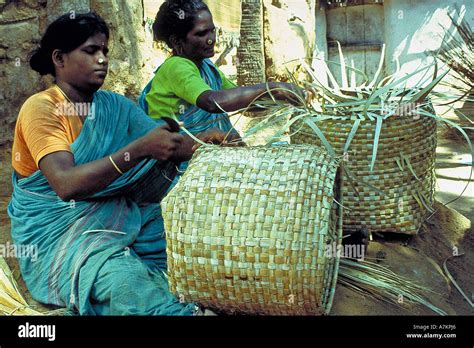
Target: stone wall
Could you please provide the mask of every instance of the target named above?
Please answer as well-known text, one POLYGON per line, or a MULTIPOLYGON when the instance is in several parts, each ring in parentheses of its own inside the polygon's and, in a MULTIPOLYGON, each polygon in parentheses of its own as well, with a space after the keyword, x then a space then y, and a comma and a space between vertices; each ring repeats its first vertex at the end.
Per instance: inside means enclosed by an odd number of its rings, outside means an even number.
POLYGON ((153 57, 153 43, 151 38, 147 38, 145 34, 144 19, 144 10, 142 1, 100 0, 91 0, 91 9, 101 15, 107 23, 109 27, 111 35, 109 42, 110 55, 109 72, 103 88, 125 95, 134 100, 139 94, 153 72, 154 67, 152 63, 153 57))
POLYGON ((145 35, 143 6, 141 1, 76 0, 62 1, 57 0, 43 1, 22 0, 18 1, 0 0, 0 98, 1 102, 0 111, 0 146, 11 142, 16 118, 19 110, 24 101, 31 95, 49 86, 53 82, 52 77, 42 77, 29 67, 29 55, 37 46, 48 24, 64 13, 78 13, 93 10, 102 16, 108 24, 111 34, 109 45, 110 51, 109 74, 104 85, 104 89, 109 89, 135 99, 153 72, 153 64, 146 64, 153 58, 152 41, 147 39, 145 35))
POLYGON ((47 6, 46 1, 18 1, 0 0, 0 146, 10 141, 12 137, 14 124, 19 108, 28 96, 44 88, 47 84, 46 79, 41 79, 37 73, 30 69, 28 61, 29 54, 37 45, 41 37, 40 32, 47 26, 46 22, 47 6))

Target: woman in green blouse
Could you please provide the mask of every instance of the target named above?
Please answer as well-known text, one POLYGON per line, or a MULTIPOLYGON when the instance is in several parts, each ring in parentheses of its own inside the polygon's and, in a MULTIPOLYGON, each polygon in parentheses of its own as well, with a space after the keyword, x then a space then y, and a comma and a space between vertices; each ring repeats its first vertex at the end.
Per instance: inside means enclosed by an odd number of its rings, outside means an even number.
POLYGON ((233 128, 226 113, 245 108, 257 97, 264 96, 271 90, 273 95, 276 99, 292 101, 295 95, 287 90, 299 92, 300 88, 292 84, 279 82, 272 82, 240 87, 231 82, 209 59, 215 54, 214 50, 216 38, 215 26, 208 6, 201 0, 167 0, 162 5, 157 13, 153 28, 155 40, 165 42, 172 50, 172 56, 165 61, 157 70, 154 77, 143 91, 139 103, 151 118, 158 119, 164 116, 175 118, 183 122, 185 127, 194 134, 216 127, 224 132, 237 134, 233 128))

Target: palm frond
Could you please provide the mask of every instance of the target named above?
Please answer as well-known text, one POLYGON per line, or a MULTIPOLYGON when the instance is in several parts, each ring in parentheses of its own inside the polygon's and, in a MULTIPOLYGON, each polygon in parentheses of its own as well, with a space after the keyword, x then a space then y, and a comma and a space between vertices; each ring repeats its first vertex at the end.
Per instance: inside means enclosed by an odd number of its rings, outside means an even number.
POLYGON ((457 19, 450 15, 451 23, 453 27, 451 31, 445 28, 444 27, 445 34, 443 38, 443 41, 438 53, 438 58, 449 66, 463 82, 468 86, 466 90, 468 91, 474 87, 474 37, 470 26, 465 16, 459 21, 459 11, 455 11, 458 12, 457 19))
POLYGON ((386 301, 406 308, 410 305, 420 306, 425 307, 440 315, 448 315, 445 311, 437 307, 428 301, 425 296, 433 291, 395 273, 388 268, 369 261, 356 261, 341 258, 339 268, 338 283, 354 291, 361 293, 377 300, 386 301))

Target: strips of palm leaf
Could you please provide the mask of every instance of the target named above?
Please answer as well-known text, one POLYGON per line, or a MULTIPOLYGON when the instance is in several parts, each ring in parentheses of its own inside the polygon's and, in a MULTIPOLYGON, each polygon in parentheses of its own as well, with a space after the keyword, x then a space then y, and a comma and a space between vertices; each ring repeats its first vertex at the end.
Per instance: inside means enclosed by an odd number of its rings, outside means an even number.
POLYGON ((39 316, 44 315, 51 316, 64 315, 68 309, 63 308, 41 312, 37 311, 30 307, 21 294, 11 271, 4 259, 0 256, 0 315, 18 315, 39 316))
POLYGON ((39 312, 30 308, 18 289, 17 285, 9 268, 4 259, 0 257, 0 314, 7 315, 43 315, 39 312))
MULTIPOLYGON (((451 20, 452 30, 444 28, 445 32, 443 39, 443 41, 438 53, 438 58, 449 66, 456 75, 458 81, 455 86, 456 90, 460 88, 465 91, 464 96, 474 87, 474 37, 470 26, 465 16, 460 21, 460 12, 458 9, 456 18, 448 14, 451 20), (467 86, 460 86, 459 81, 461 81, 467 86)), ((453 84, 448 85, 453 86, 453 84)))
POLYGON ((338 284, 346 287, 352 290, 377 300, 383 301, 398 305, 408 309, 410 305, 426 307, 435 313, 441 315, 446 315, 447 313, 429 302, 425 296, 433 292, 433 291, 395 273, 388 268, 368 261, 354 261, 347 259, 341 259, 338 276, 338 284))

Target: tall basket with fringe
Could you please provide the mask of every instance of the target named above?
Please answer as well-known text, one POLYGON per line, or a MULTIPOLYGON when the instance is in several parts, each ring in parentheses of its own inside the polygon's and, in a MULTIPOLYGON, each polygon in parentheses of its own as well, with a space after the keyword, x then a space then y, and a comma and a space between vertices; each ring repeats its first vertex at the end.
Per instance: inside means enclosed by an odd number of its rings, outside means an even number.
MULTIPOLYGON (((392 115, 383 121, 378 141, 377 156, 371 171, 370 167, 373 155, 374 137, 377 128, 376 122, 369 119, 362 120, 355 117, 342 117, 338 120, 323 120, 314 122, 337 154, 343 156, 346 170, 342 193, 345 207, 344 230, 357 230, 364 227, 371 231, 416 234, 433 203, 435 187, 436 124, 436 120, 428 117, 392 115), (344 150, 346 142, 354 128, 357 128, 348 149, 344 150)), ((300 125, 291 138, 291 142, 297 144, 307 143, 322 146, 321 138, 317 136, 307 124, 300 125)))
MULTIPOLYGON (((371 231, 416 234, 425 218, 432 210, 435 187, 436 128, 438 120, 449 122, 436 115, 430 93, 448 72, 438 74, 437 60, 409 74, 401 75, 397 60, 397 71, 392 75, 382 78, 385 49, 383 45, 378 69, 370 83, 364 72, 346 64, 341 47, 338 42, 340 63, 321 61, 318 69, 326 75, 327 81, 305 64, 306 68, 313 81, 308 84, 317 98, 313 103, 304 103, 304 108, 294 108, 290 125, 292 135, 291 142, 297 144, 306 143, 324 146, 332 155, 344 156, 344 185, 342 192, 344 203, 344 230, 358 230, 364 227, 371 231), (342 83, 338 83, 332 74, 327 63, 340 70, 342 83), (416 87, 407 87, 408 80, 416 78, 418 82, 416 87)), ((284 109, 274 108, 275 114, 284 109)))
POLYGON ((274 315, 304 315, 327 314, 330 310, 337 280, 339 259, 327 253, 327 245, 339 246, 341 241, 342 227, 341 207, 336 202, 339 198, 337 188, 339 160, 331 156, 322 148, 309 145, 292 145, 288 146, 271 146, 228 148, 212 146, 201 148, 197 151, 189 167, 177 185, 162 202, 167 242, 169 282, 171 291, 187 302, 194 302, 209 308, 229 313, 267 314, 274 315))

